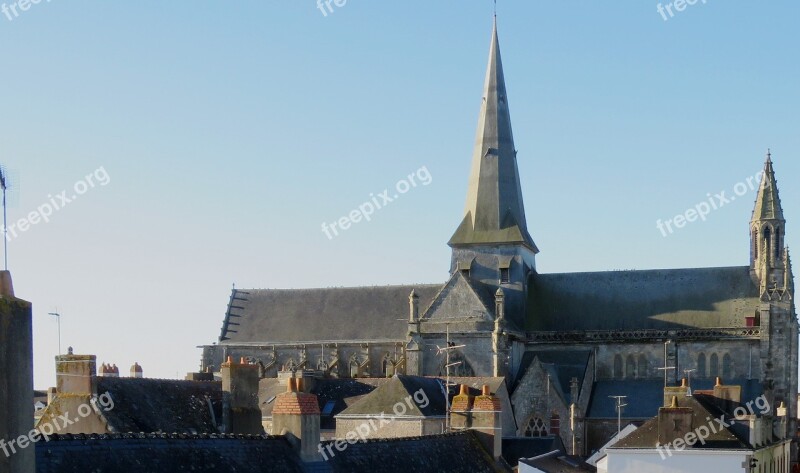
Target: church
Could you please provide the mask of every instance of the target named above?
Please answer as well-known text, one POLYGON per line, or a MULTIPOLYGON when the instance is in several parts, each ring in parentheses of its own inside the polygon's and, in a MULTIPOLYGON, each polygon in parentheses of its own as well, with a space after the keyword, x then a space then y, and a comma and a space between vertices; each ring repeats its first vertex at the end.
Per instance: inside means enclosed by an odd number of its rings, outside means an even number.
POLYGON ((448 244, 452 250, 449 278, 444 284, 287 290, 233 289, 218 342, 203 347, 202 368, 217 372, 228 357, 243 357, 258 365, 261 378, 276 378, 280 373, 304 371, 326 378, 379 378, 401 374, 425 376, 504 377, 513 409, 514 431, 518 437, 559 437, 570 454, 586 455, 603 444, 617 431, 618 415, 627 422, 641 422, 654 416, 663 402, 663 386, 680 384, 687 375, 691 389, 708 389, 718 383, 741 386, 742 401, 764 395, 774 409, 783 404, 788 408, 789 432, 796 432, 798 377, 798 331, 790 254, 784 243, 786 226, 771 155, 767 156, 750 225, 750 265, 712 268, 543 274, 536 271, 538 249, 527 225, 498 38, 495 20, 464 212, 448 244), (613 396, 625 396, 627 406, 619 409, 613 396), (439 348, 451 346, 446 357, 439 348))

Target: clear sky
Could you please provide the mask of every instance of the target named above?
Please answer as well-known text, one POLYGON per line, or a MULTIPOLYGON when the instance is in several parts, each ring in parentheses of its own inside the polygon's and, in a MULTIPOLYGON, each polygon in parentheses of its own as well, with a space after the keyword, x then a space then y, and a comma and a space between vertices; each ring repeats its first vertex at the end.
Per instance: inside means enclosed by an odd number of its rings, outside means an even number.
MULTIPOLYGON (((286 288, 445 282, 449 265, 447 241, 461 220, 491 31, 491 1, 349 1, 323 16, 314 0, 223 2, 156 1, 118 2, 43 0, 25 10, 16 7, 1 15, 0 160, 16 179, 9 216, 13 224, 46 204, 63 206, 10 241, 10 259, 17 295, 33 302, 36 388, 52 385, 57 342, 56 308, 62 315, 62 344, 127 369, 137 360, 148 377, 176 377, 199 367, 199 346, 217 339, 233 282, 239 287, 286 288), (423 167, 430 174, 430 185, 417 185, 380 211, 329 240, 321 229, 423 167)), ((799 3, 794 0, 757 1, 709 0, 661 15, 655 1, 500 1, 498 12, 500 38, 530 233, 540 248, 539 272, 747 265, 748 225, 755 193, 751 191, 665 237, 655 223, 686 212, 722 190, 733 197, 735 186, 760 170, 767 148, 771 146, 788 225, 787 243, 800 249, 800 120, 799 3)))

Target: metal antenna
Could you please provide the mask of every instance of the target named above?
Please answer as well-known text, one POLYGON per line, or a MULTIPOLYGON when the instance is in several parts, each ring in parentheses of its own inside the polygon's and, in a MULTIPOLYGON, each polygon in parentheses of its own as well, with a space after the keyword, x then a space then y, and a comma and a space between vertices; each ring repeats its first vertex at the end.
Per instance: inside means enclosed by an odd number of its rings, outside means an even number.
POLYGON ((664 371, 664 386, 666 389, 668 382, 668 370, 677 368, 674 366, 667 366, 668 360, 667 346, 673 342, 671 340, 667 340, 664 344, 664 368, 657 368, 664 371))
POLYGON ((4 258, 4 269, 8 272, 8 238, 7 215, 7 191, 9 183, 8 183, 6 170, 0 167, 0 187, 2 190, 3 221, 4 258))
POLYGON ((627 406, 627 404, 621 404, 628 396, 616 395, 618 396, 609 396, 609 398, 616 399, 616 406, 618 421, 618 437, 621 432, 621 412, 623 407, 627 406))
POLYGON ((58 353, 60 356, 62 352, 61 349, 61 326, 60 321, 61 315, 62 314, 58 313, 58 309, 56 307, 56 312, 49 313, 49 315, 54 316, 57 318, 58 324, 58 353))
POLYGON ((451 426, 451 421, 449 397, 450 379, 450 368, 462 363, 461 361, 453 363, 450 362, 450 351, 467 346, 465 345, 453 345, 450 341, 449 322, 446 326, 446 342, 445 347, 437 347, 437 355, 445 354, 446 358, 445 364, 446 374, 445 390, 446 412, 446 432, 450 432, 451 426))
POLYGON ((686 397, 690 397, 692 396, 691 383, 691 373, 697 369, 684 369, 685 374, 686 372, 687 378, 687 388, 688 386, 687 393, 686 397))

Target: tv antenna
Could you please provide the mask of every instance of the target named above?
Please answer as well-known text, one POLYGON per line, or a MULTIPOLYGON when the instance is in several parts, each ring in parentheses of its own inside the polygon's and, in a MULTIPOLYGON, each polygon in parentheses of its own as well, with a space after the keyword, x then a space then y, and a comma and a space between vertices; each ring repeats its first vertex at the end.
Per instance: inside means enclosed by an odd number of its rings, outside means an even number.
POLYGON ((61 314, 59 313, 57 307, 55 312, 52 312, 47 315, 55 316, 57 318, 58 326, 58 353, 60 356, 62 352, 61 349, 61 324, 60 322, 61 318, 61 314))
POLYGON ((692 396, 691 383, 691 373, 697 369, 684 369, 685 374, 686 372, 687 378, 687 392, 686 396, 690 397, 692 396))
POLYGON ((451 363, 450 360, 450 351, 465 347, 467 345, 456 345, 450 341, 449 323, 446 326, 446 340, 445 347, 436 346, 437 352, 437 356, 444 354, 445 358, 446 379, 445 386, 446 422, 446 432, 450 432, 451 428, 451 421, 449 395, 450 383, 450 368, 462 364, 462 361, 451 363))
POLYGON ((4 269, 8 272, 8 237, 7 214, 7 193, 10 183, 8 179, 7 171, 4 167, 0 167, 0 189, 2 189, 3 222, 4 259, 4 269))
POLYGON ((608 396, 616 400, 616 408, 618 420, 618 437, 621 432, 621 412, 623 407, 628 405, 623 403, 627 396, 618 395, 616 396, 608 396))

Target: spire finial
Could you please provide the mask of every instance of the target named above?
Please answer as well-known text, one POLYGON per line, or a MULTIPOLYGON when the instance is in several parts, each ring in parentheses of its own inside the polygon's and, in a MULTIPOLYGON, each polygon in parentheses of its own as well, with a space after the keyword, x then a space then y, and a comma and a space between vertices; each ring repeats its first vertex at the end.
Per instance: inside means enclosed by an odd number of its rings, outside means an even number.
POLYGON ((496 20, 497 14, 497 0, 494 0, 494 17, 496 20))
POLYGON ((767 163, 771 163, 771 150, 772 149, 768 148, 767 155, 767 163))

